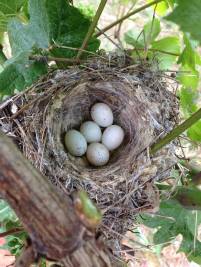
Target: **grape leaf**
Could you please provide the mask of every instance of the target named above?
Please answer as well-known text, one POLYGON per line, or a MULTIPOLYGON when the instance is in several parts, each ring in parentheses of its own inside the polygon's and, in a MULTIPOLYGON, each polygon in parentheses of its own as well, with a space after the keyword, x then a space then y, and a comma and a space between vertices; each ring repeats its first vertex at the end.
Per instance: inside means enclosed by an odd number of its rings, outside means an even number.
MULTIPOLYGON (((9 24, 8 29, 9 39, 11 43, 12 51, 13 55, 26 51, 31 50, 34 45, 37 48, 47 49, 55 42, 60 45, 76 48, 80 47, 87 32, 90 25, 91 21, 82 14, 77 8, 70 6, 68 2, 64 0, 30 0, 29 5, 30 23, 27 25, 23 25, 20 21, 14 20, 9 24)), ((51 50, 51 54, 56 56, 67 57, 73 57, 77 52, 67 49, 55 48, 51 50)), ((96 51, 99 46, 99 41, 93 37, 88 46, 88 50, 96 51)))
POLYGON ((166 17, 166 19, 175 23, 179 25, 181 30, 184 32, 187 32, 191 34, 192 39, 198 40, 201 44, 201 33, 200 29, 201 21, 201 1, 199 0, 190 0, 192 1, 186 0, 177 0, 177 4, 175 8, 171 14, 166 17))
POLYGON ((197 88, 199 81, 199 73, 198 71, 193 69, 187 65, 185 65, 180 68, 180 72, 178 73, 177 78, 182 85, 188 88, 195 89, 197 88))
POLYGON ((154 236, 154 244, 163 244, 164 247, 169 244, 166 242, 171 242, 173 238, 175 238, 178 234, 182 234, 183 238, 179 251, 183 252, 191 259, 200 264, 199 258, 201 249, 201 242, 194 236, 196 224, 197 225, 201 224, 201 212, 197 210, 197 219, 196 216, 195 211, 188 210, 183 207, 175 200, 170 200, 162 201, 160 205, 160 209, 158 213, 152 216, 147 214, 142 216, 142 223, 152 228, 158 228, 154 236))
MULTIPOLYGON (((153 7, 158 15, 163 16, 167 13, 168 9, 171 8, 171 10, 174 6, 174 4, 175 0, 167 0, 157 3, 157 6, 153 6, 153 7)), ((153 1, 151 0, 146 1, 149 3, 153 1)))
POLYGON ((160 26, 160 21, 157 19, 156 18, 153 22, 151 21, 145 24, 144 28, 143 29, 143 33, 140 34, 140 31, 132 30, 127 31, 124 36, 125 42, 135 47, 136 48, 142 48, 148 45, 154 41, 157 37, 159 34, 161 29, 160 26))
MULTIPOLYGON (((161 69, 166 69, 170 68, 172 64, 176 61, 177 57, 177 53, 179 56, 180 52, 180 42, 178 37, 170 36, 172 37, 166 37, 157 41, 153 42, 151 48, 157 51, 158 50, 157 56, 159 63, 161 69), (161 51, 174 54, 176 55, 172 55, 159 52, 161 51)), ((154 54, 156 54, 155 52, 154 54)))
POLYGON ((7 25, 10 19, 19 15, 21 11, 22 10, 20 10, 23 5, 25 5, 28 0, 0 0, 0 33, 1 37, 4 31, 5 32, 7 28, 7 25))
POLYGON ((28 59, 28 53, 25 53, 25 52, 9 60, 3 65, 4 67, 3 71, 0 74, 0 96, 7 95, 9 95, 13 93, 15 89, 19 90, 19 91, 30 85, 42 75, 46 73, 47 71, 47 65, 46 65, 42 62, 33 61, 28 59))
MULTIPOLYGON (((72 57, 76 55, 78 51, 52 46, 55 42, 59 45, 75 48, 79 48, 82 43, 90 25, 91 21, 87 18, 76 8, 72 6, 65 0, 29 0, 29 10, 30 20, 28 24, 23 24, 17 19, 13 19, 8 25, 8 33, 12 51, 13 58, 5 64, 5 68, 0 74, 0 95, 8 95, 13 93, 15 89, 22 90, 27 86, 31 84, 43 74, 47 71, 47 65, 42 62, 36 62, 28 60, 28 55, 32 53, 36 50, 40 50, 46 52, 49 48, 49 54, 58 57, 72 57)), ((99 46, 99 40, 93 37, 89 42, 87 49, 95 52, 99 46)))
POLYGON ((196 123, 188 129, 187 134, 190 138, 190 139, 194 141, 198 141, 201 142, 201 121, 199 121, 196 123))
POLYGON ((196 62, 196 53, 194 49, 195 49, 191 43, 190 39, 185 35, 184 36, 184 41, 185 47, 178 60, 178 64, 187 65, 193 69, 194 70, 195 70, 196 62))
POLYGON ((180 90, 179 92, 180 102, 180 106, 182 107, 182 111, 184 112, 185 117, 189 117, 189 115, 190 115, 197 111, 197 105, 198 93, 197 91, 190 88, 187 88, 183 86, 180 90))

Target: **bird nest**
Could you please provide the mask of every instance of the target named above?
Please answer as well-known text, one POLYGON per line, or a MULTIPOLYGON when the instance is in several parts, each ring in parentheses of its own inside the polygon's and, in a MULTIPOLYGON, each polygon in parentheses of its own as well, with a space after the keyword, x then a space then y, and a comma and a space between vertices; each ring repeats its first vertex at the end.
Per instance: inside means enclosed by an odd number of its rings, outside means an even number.
POLYGON ((133 225, 135 215, 142 211, 158 209, 158 191, 154 185, 154 181, 169 177, 171 169, 176 161, 174 154, 176 149, 173 143, 152 156, 149 155, 149 148, 159 137, 164 135, 172 129, 177 122, 178 110, 177 98, 170 88, 172 84, 164 73, 157 70, 155 64, 132 64, 129 59, 119 63, 118 59, 109 60, 98 59, 88 61, 85 65, 70 68, 66 70, 57 70, 49 74, 25 91, 14 96, 1 104, 0 115, 0 123, 1 129, 13 138, 26 157, 53 183, 66 193, 72 195, 75 191, 84 189, 102 212, 103 218, 100 228, 107 238, 122 235, 133 225), (90 119, 90 107, 98 102, 103 102, 109 105, 114 115, 114 123, 119 125, 125 130, 125 137, 121 146, 113 152, 107 165, 102 167, 92 167, 85 157, 74 157, 69 154, 64 145, 64 133, 70 129, 78 129, 82 122, 90 119))

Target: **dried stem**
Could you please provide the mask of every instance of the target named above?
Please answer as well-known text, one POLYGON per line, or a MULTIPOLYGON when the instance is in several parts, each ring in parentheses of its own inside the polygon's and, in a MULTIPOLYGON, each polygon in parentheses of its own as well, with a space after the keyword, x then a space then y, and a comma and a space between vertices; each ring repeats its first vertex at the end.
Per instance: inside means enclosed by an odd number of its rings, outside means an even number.
POLYGON ((152 2, 142 6, 143 7, 138 8, 135 10, 127 14, 121 18, 112 23, 101 30, 101 31, 94 35, 96 37, 98 37, 107 31, 120 23, 131 16, 142 11, 143 10, 144 10, 149 7, 165 0, 156 0, 152 2))
POLYGON ((176 138, 182 133, 190 127, 199 120, 201 119, 201 108, 189 118, 181 124, 175 128, 163 138, 161 139, 157 142, 151 146, 151 154, 153 154, 155 153, 163 147, 172 141, 176 138))
POLYGON ((81 50, 80 50, 77 55, 77 59, 79 59, 80 58, 82 54, 82 50, 84 50, 87 46, 88 42, 93 34, 99 19, 105 6, 107 2, 107 0, 101 0, 100 4, 93 20, 90 26, 86 36, 84 40, 80 49, 81 49, 81 50))
POLYGON ((68 63, 72 64, 79 65, 82 61, 78 59, 62 58, 47 56, 43 57, 45 56, 36 55, 34 56, 29 56, 30 61, 31 60, 35 60, 40 61, 42 60, 49 61, 61 62, 68 63))

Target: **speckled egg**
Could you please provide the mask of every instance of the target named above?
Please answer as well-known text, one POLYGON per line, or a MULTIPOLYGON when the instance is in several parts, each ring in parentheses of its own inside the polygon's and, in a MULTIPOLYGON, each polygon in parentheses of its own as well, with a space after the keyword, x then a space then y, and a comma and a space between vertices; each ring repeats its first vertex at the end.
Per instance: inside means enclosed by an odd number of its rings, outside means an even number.
POLYGON ((80 131, 83 135, 88 143, 96 142, 100 142, 102 135, 101 129, 95 122, 91 121, 87 121, 83 123, 82 124, 80 128, 80 131))
POLYGON ((112 125, 108 127, 104 130, 102 137, 102 142, 110 151, 114 150, 120 146, 123 141, 124 137, 124 131, 120 126, 116 125, 112 125))
POLYGON ((91 111, 91 116, 94 121, 100 126, 103 127, 107 127, 111 125, 112 125, 113 121, 113 115, 112 111, 110 107, 104 103, 96 103, 96 104, 92 106, 91 111))
POLYGON ((89 145, 87 149, 87 158, 90 163, 95 166, 101 166, 106 165, 109 160, 109 152, 107 148, 102 144, 98 143, 93 143, 89 145))
POLYGON ((70 130, 66 133, 65 138, 65 145, 69 153, 74 156, 80 156, 84 155, 87 149, 87 144, 86 140, 82 134, 79 131, 75 130, 70 130))

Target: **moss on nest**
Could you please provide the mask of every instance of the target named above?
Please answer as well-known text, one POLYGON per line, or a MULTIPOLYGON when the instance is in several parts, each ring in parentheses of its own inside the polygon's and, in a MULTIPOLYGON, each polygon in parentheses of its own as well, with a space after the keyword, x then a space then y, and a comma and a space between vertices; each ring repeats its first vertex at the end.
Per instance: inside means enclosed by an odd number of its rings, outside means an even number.
POLYGON ((79 67, 72 67, 67 70, 58 70, 43 78, 26 91, 13 97, 2 104, 0 112, 2 129, 12 136, 28 159, 54 183, 68 194, 80 189, 86 190, 103 213, 103 222, 100 227, 108 239, 111 235, 114 239, 123 234, 131 227, 135 214, 145 210, 152 210, 158 207, 158 192, 154 185, 154 181, 168 177, 171 169, 176 161, 174 154, 175 145, 169 145, 151 158, 149 154, 149 147, 159 137, 170 131, 177 122, 178 106, 176 97, 169 89, 170 85, 167 78, 152 65, 141 64, 131 65, 131 61, 117 66, 117 61, 109 62, 95 59, 79 67), (85 158, 76 158, 69 155, 65 148, 63 137, 66 131, 73 128, 78 128, 82 121, 90 119, 90 107, 97 102, 103 102, 109 105, 114 113, 115 123, 123 127, 126 133, 124 141, 120 148, 113 153, 109 163, 105 166, 97 168, 90 166, 85 158), (15 114, 11 114, 10 106, 14 104, 19 109, 15 114), (114 232, 118 233, 115 237, 114 232))

